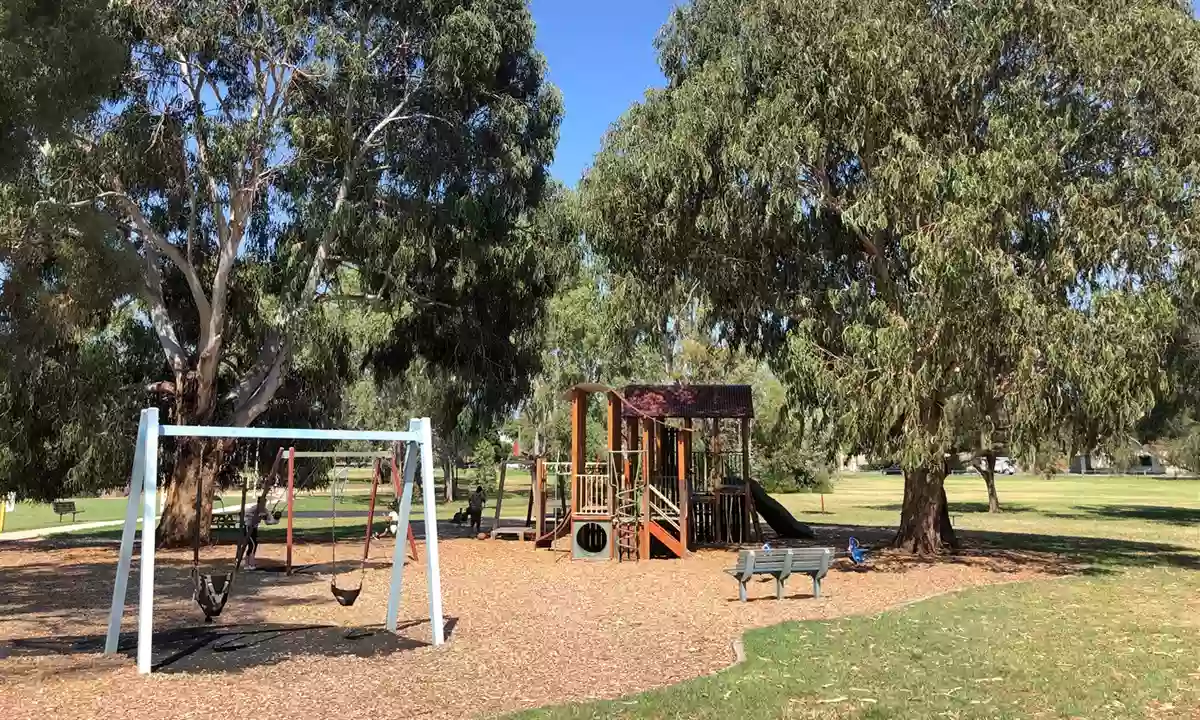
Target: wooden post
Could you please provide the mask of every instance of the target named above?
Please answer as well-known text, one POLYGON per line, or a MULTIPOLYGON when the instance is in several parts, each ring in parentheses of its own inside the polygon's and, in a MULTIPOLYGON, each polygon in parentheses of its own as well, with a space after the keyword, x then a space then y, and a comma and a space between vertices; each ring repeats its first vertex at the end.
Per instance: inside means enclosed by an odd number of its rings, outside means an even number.
POLYGON ((530 482, 529 496, 527 506, 527 514, 525 523, 525 527, 529 527, 533 526, 533 512, 535 508, 536 478, 536 471, 537 459, 535 456, 529 467, 531 477, 530 482))
POLYGON ((503 498, 506 475, 507 462, 507 458, 502 458, 499 470, 498 488, 492 529, 494 530, 500 526, 501 509, 503 498))
POLYGON ((620 397, 614 392, 608 392, 608 405, 607 426, 608 446, 609 451, 622 451, 621 421, 622 405, 620 397))
POLYGON ((742 472, 744 487, 746 515, 746 532, 753 528, 755 542, 762 542, 762 530, 754 504, 750 486, 750 428, 750 418, 742 418, 740 422, 741 426, 741 438, 742 472))
POLYGON ((642 520, 639 539, 639 559, 649 559, 650 541, 649 523, 650 519, 649 504, 649 488, 652 477, 653 453, 653 420, 645 417, 642 422, 642 437, 641 446, 643 450, 642 475, 641 481, 643 485, 642 492, 642 505, 641 510, 642 520))
POLYGON ((294 501, 294 479, 295 447, 289 447, 288 452, 287 508, 288 516, 286 535, 286 561, 285 574, 292 575, 293 533, 294 501))
POLYGON ((546 495, 546 468, 544 458, 538 457, 534 459, 533 470, 533 478, 531 492, 533 496, 535 537, 539 538, 543 536, 545 532, 546 495))
POLYGON ((610 544, 610 559, 617 559, 618 549, 615 534, 617 530, 616 525, 616 496, 619 479, 624 472, 623 464, 621 423, 622 403, 618 393, 609 391, 608 396, 607 419, 607 447, 609 451, 606 464, 608 481, 608 493, 607 502, 614 535, 610 544))
POLYGON ((679 484, 678 498, 680 515, 679 522, 681 541, 681 547, 686 551, 688 551, 690 502, 688 476, 688 465, 690 454, 691 418, 684 418, 683 427, 677 434, 677 464, 679 484))
POLYGON ((580 486, 579 476, 584 474, 586 459, 586 415, 588 394, 581 389, 573 390, 571 414, 572 423, 571 476, 571 513, 573 517, 578 509, 580 486))
POLYGON ((724 494, 718 491, 723 484, 724 469, 719 450, 720 446, 720 430, 719 419, 713 418, 709 421, 707 451, 709 459, 708 476, 706 480, 713 495, 714 503, 714 537, 717 543, 727 542, 725 534, 725 509, 724 494))
MULTIPOLYGON (((629 441, 629 450, 635 450, 641 449, 638 424, 639 426, 638 418, 634 417, 628 419, 626 423, 626 428, 629 441)), ((634 471, 633 456, 626 456, 625 472, 626 482, 628 487, 632 487, 634 480, 634 471)))

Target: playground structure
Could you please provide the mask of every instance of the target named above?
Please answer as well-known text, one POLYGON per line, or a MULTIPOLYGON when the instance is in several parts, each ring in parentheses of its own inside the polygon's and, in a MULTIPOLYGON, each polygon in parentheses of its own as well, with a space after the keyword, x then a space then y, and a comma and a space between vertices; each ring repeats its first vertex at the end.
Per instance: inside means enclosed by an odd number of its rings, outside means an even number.
MULTIPOLYGON (((152 663, 156 528, 155 516, 159 468, 158 455, 160 437, 260 438, 332 441, 364 441, 402 444, 406 447, 402 493, 398 516, 400 528, 395 537, 385 624, 388 631, 396 633, 402 593, 403 550, 401 537, 407 536, 416 468, 421 465, 425 522, 429 617, 434 645, 444 644, 444 634, 433 471, 432 424, 428 418, 410 420, 408 431, 364 431, 160 425, 158 408, 149 408, 142 411, 105 640, 104 654, 117 653, 128 583, 132 568, 133 549, 140 513, 142 522, 140 553, 137 647, 137 667, 140 674, 151 673, 152 663)), ((195 598, 208 615, 205 597, 223 608, 236 577, 237 564, 231 572, 219 575, 199 573, 194 559, 193 578, 196 588, 195 598)), ((332 589, 339 604, 346 605, 345 592, 332 583, 332 589)), ((242 550, 239 546, 237 563, 241 562, 242 550)))
POLYGON ((631 385, 619 390, 599 385, 579 384, 564 394, 571 404, 571 454, 569 463, 551 463, 539 458, 534 463, 532 509, 537 547, 548 547, 563 537, 569 541, 573 558, 631 560, 665 557, 681 558, 697 547, 737 545, 762 542, 759 513, 784 537, 805 537, 807 530, 750 478, 750 429, 754 415, 751 388, 745 385, 631 385), (587 416, 591 394, 603 393, 607 402, 607 444, 599 461, 587 460, 587 416), (556 487, 568 489, 557 493, 564 504, 555 507, 548 495, 556 487))

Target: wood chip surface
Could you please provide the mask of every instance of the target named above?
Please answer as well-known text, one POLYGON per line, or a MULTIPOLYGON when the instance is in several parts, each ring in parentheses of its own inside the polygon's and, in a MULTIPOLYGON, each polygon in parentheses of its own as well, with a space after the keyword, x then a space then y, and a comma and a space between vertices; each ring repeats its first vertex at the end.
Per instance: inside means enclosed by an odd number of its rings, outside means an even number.
MULTIPOLYGON (((751 602, 739 603, 736 582, 721 571, 735 563, 732 551, 703 551, 686 560, 630 563, 572 561, 562 553, 534 549, 526 543, 448 537, 439 543, 448 642, 438 649, 430 646, 425 559, 405 565, 400 640, 381 633, 355 640, 343 638, 343 628, 379 628, 385 616, 392 543, 374 542, 361 596, 352 608, 337 606, 329 592, 329 545, 298 545, 296 563, 319 563, 314 574, 291 577, 265 572, 241 573, 233 597, 212 631, 285 628, 253 647, 218 653, 207 646, 150 677, 137 676, 131 653, 100 656, 117 558, 115 545, 75 547, 14 543, 0 545, 0 719, 116 717, 179 718, 455 718, 488 717, 530 707, 626 695, 718 671, 734 661, 731 645, 747 629, 798 619, 818 619, 873 612, 963 587, 1035 578, 1048 572, 1048 558, 987 553, 919 563, 882 554, 868 571, 852 570, 841 559, 823 583, 823 598, 813 600, 808 577, 793 577, 783 601, 774 600, 774 581, 750 583, 751 602)), ((155 633, 201 625, 203 618, 191 600, 190 551, 157 552, 155 633)), ((356 583, 353 560, 362 547, 346 542, 338 545, 339 585, 356 583)), ((123 628, 131 637, 136 625, 138 576, 136 554, 123 628)), ((209 571, 225 571, 232 555, 231 547, 214 547, 201 554, 209 571)), ((266 544, 260 551, 260 566, 283 560, 283 546, 266 544)), ((821 543, 844 548, 843 537, 821 537, 821 543)))

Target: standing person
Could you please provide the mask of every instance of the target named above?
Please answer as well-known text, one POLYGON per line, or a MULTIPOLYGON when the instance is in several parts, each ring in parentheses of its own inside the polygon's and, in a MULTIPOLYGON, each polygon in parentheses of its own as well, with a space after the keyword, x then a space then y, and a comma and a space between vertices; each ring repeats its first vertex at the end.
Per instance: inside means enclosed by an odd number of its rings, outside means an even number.
POLYGON ((481 521, 483 508, 486 501, 486 497, 481 486, 477 486, 474 492, 470 495, 468 503, 468 512, 470 521, 471 533, 477 533, 481 532, 481 521))
POLYGON ((260 523, 264 522, 269 525, 278 523, 278 519, 273 511, 267 510, 267 499, 269 492, 261 495, 254 507, 247 512, 245 521, 246 543, 246 559, 245 566, 247 570, 255 570, 255 557, 258 545, 258 528, 260 523))

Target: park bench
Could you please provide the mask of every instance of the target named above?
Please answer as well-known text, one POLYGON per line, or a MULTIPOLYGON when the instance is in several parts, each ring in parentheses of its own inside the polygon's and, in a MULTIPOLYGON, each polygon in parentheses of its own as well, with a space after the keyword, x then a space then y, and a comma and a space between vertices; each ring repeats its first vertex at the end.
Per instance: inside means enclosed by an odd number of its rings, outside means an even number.
POLYGON ((725 570, 739 582, 739 597, 744 603, 747 599, 747 582, 755 575, 770 575, 776 579, 776 597, 782 600, 786 581, 792 574, 801 574, 811 576, 813 583, 813 597, 820 597, 820 583, 827 573, 834 556, 834 551, 830 548, 790 548, 771 551, 760 551, 744 550, 740 552, 736 567, 725 570))
POLYGON ((239 514, 226 513, 223 499, 218 495, 214 497, 214 509, 212 515, 212 522, 213 526, 219 529, 233 529, 238 526, 239 514))
POLYGON ((78 513, 83 512, 76 508, 76 504, 72 501, 54 501, 52 504, 52 509, 58 516, 59 522, 61 523, 64 515, 68 514, 72 514, 72 522, 75 522, 75 517, 78 513))

